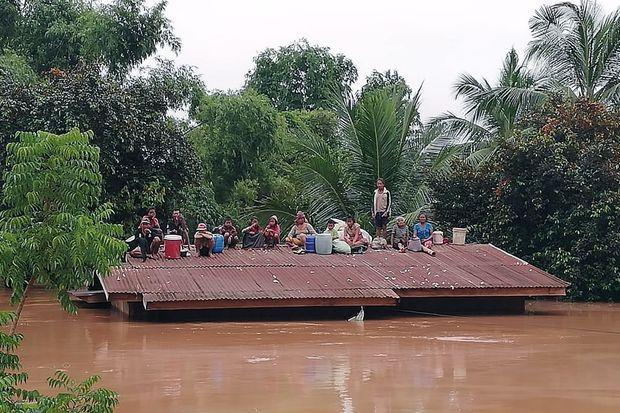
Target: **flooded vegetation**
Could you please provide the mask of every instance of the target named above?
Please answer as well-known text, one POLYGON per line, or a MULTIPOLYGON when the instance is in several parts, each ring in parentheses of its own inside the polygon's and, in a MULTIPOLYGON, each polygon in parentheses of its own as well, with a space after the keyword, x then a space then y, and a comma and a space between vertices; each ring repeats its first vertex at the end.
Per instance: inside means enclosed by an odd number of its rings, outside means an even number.
MULTIPOLYGON (((19 330, 26 337, 19 352, 30 378, 28 388, 45 388, 45 379, 57 369, 67 369, 76 379, 100 373, 106 386, 120 393, 118 412, 153 413, 177 411, 242 412, 449 412, 472 411, 480 412, 577 411, 616 412, 620 410, 620 304, 528 302, 526 316, 502 316, 432 317, 395 312, 391 317, 350 324, 342 320, 317 321, 177 322, 128 322, 110 309, 81 309, 78 315, 65 314, 48 292, 35 290, 26 305, 19 330)), ((0 292, 0 304, 8 301, 7 290, 0 292)))

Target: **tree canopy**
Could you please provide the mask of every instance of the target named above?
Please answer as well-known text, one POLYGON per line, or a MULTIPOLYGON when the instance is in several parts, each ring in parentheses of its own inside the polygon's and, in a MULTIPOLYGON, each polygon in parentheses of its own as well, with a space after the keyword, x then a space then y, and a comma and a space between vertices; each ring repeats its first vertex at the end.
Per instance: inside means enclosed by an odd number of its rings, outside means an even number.
POLYGON ((108 3, 93 2, 82 0, 36 0, 20 2, 15 0, 3 0, 0 6, 2 23, 0 33, 0 50, 11 49, 26 58, 36 72, 43 72, 53 68, 68 70, 83 62, 100 62, 112 73, 124 73, 142 62, 156 51, 157 47, 167 46, 176 51, 180 49, 180 42, 174 35, 169 21, 164 15, 166 1, 156 2, 152 7, 147 7, 145 0, 114 0, 108 3))
POLYGON ((327 99, 333 89, 337 88, 344 91, 350 91, 351 85, 357 80, 358 74, 353 62, 342 54, 332 54, 330 48, 310 45, 306 39, 302 39, 296 42, 278 49, 267 48, 254 58, 254 66, 246 76, 246 87, 251 88, 268 97, 276 108, 280 110, 326 108, 327 104, 327 99))

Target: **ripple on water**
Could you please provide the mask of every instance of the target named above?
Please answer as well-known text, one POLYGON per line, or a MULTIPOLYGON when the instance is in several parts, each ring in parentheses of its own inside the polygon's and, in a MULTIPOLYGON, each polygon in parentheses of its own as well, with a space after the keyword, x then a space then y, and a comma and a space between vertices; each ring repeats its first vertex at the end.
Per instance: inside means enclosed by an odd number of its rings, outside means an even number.
POLYGON ((463 342, 486 343, 513 343, 515 340, 505 339, 495 339, 478 337, 468 336, 448 336, 444 337, 435 337, 436 340, 442 341, 463 342))
POLYGON ((253 364, 256 363, 271 361, 275 360, 275 358, 271 357, 251 357, 245 360, 248 362, 253 364))

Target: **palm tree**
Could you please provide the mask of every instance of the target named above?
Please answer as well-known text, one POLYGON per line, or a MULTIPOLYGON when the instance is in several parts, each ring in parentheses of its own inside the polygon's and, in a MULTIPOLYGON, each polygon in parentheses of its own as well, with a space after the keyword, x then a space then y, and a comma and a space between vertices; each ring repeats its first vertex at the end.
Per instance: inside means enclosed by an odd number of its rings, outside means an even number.
MULTIPOLYGON (((313 222, 324 223, 331 217, 343 217, 349 214, 356 215, 363 223, 369 221, 373 192, 377 177, 384 178, 392 193, 394 201, 393 208, 395 212, 417 211, 429 204, 428 190, 420 172, 423 166, 427 169, 436 167, 422 150, 437 136, 421 131, 419 111, 421 88, 417 90, 410 99, 406 99, 402 88, 384 88, 365 95, 361 100, 356 101, 351 97, 344 98, 338 93, 332 97, 332 107, 339 119, 339 131, 342 147, 338 149, 331 147, 321 138, 307 131, 297 131, 291 144, 297 154, 298 161, 293 168, 300 190, 300 195, 305 201, 313 222)), ((280 200, 268 199, 258 211, 264 213, 277 212, 284 216, 291 216, 297 207, 280 200)))
POLYGON ((600 101, 612 105, 618 105, 620 98, 620 8, 605 17, 597 2, 585 0, 578 5, 566 2, 548 6, 542 6, 530 20, 529 24, 533 37, 528 46, 527 57, 543 66, 557 82, 557 87, 570 97, 583 97, 600 101))
POLYGON ((461 117, 449 112, 433 119, 430 124, 440 125, 444 128, 443 133, 434 144, 433 152, 437 153, 447 145, 469 144, 475 148, 485 146, 497 138, 507 138, 512 135, 517 121, 522 114, 545 101, 547 97, 548 79, 531 71, 520 60, 516 51, 512 48, 505 57, 498 81, 496 85, 492 85, 486 79, 478 80, 470 74, 461 74, 454 87, 455 98, 463 98, 465 108, 465 116, 461 117))

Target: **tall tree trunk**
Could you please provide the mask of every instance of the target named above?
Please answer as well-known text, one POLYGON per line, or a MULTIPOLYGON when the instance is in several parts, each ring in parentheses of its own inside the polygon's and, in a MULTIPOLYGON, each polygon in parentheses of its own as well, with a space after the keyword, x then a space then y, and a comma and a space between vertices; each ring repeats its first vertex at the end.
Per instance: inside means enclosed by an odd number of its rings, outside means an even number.
POLYGON ((12 325, 10 332, 11 335, 15 334, 19 321, 29 290, 34 281, 34 275, 32 275, 29 280, 27 284, 25 289, 16 311, 16 313, 15 311, 16 317, 12 325))

